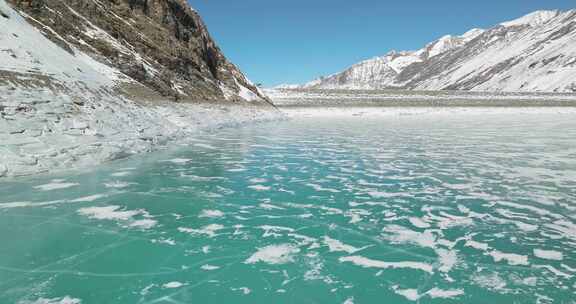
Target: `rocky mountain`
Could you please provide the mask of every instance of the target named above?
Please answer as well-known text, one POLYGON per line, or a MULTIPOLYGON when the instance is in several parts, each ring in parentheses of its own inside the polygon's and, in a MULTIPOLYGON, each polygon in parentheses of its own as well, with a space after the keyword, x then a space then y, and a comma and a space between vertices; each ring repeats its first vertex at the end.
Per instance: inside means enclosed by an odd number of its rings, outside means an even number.
POLYGON ((0 0, 0 176, 19 176, 92 165, 156 149, 173 141, 187 138, 201 130, 261 120, 277 119, 278 113, 263 94, 244 77, 240 70, 227 60, 211 38, 197 13, 188 6, 185 0, 0 0))
POLYGON ((462 90, 485 91, 535 92, 576 92, 576 10, 570 11, 537 11, 518 19, 502 23, 490 29, 473 29, 460 36, 445 36, 416 51, 391 52, 386 55, 361 62, 340 73, 320 78, 299 87, 300 88, 335 89, 381 89, 392 88, 422 90, 462 90))
MULTIPOLYGON (((114 74, 117 81, 121 84, 140 84, 160 95, 178 100, 255 100, 264 98, 257 88, 247 80, 237 67, 228 61, 210 36, 205 25, 195 10, 190 8, 185 0, 118 0, 114 1, 94 0, 6 0, 46 37, 75 57, 82 57, 86 60, 92 60, 109 67, 108 72, 114 74)), ((41 73, 43 62, 37 62, 37 67, 41 73)), ((13 68, 10 73, 27 73, 13 68)), ((28 67, 21 62, 22 69, 28 67)))

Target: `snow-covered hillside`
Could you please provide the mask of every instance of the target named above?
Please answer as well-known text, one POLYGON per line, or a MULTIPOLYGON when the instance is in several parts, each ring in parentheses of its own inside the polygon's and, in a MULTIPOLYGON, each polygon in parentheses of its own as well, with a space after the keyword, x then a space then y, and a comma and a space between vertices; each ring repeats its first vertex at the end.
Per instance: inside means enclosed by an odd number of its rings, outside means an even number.
POLYGON ((488 30, 473 29, 460 36, 445 36, 416 51, 392 52, 386 55, 361 62, 340 73, 320 78, 299 87, 302 88, 331 89, 373 89, 396 88, 427 90, 460 90, 526 92, 576 92, 576 10, 570 11, 538 11, 515 20, 504 22, 488 30))
POLYGON ((137 153, 153 150, 172 140, 189 136, 199 130, 233 124, 277 118, 279 114, 255 92, 245 87, 236 80, 239 90, 222 83, 222 88, 229 97, 228 102, 223 95, 221 103, 199 103, 175 102, 170 98, 164 98, 151 88, 128 76, 113 65, 104 64, 106 58, 95 59, 94 55, 69 44, 65 48, 54 42, 54 36, 61 36, 49 27, 37 27, 29 23, 32 17, 17 11, 4 0, 0 0, 0 177, 28 175, 60 169, 91 165, 137 153), (49 40, 46 31, 53 35, 49 40))

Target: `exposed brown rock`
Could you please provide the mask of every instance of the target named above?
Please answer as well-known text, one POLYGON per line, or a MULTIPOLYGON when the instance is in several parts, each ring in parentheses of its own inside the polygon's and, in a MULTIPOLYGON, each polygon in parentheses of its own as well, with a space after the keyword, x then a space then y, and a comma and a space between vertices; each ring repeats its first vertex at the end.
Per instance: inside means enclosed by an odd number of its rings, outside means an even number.
POLYGON ((234 65, 228 61, 210 36, 205 25, 198 14, 183 0, 6 0, 11 4, 32 17, 31 23, 40 29, 51 40, 70 52, 79 49, 101 62, 117 68, 128 76, 165 97, 172 97, 178 100, 211 101, 221 101, 225 99, 221 86, 229 87, 234 93, 239 91, 238 83, 264 98, 234 65))

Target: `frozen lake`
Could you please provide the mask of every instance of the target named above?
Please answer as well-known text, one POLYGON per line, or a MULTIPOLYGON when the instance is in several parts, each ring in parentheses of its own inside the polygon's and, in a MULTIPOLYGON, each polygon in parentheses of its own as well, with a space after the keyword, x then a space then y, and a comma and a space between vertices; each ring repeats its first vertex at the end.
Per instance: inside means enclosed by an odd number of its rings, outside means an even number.
POLYGON ((492 112, 391 114, 387 115, 320 115, 222 130, 191 139, 190 144, 105 165, 94 170, 0 181, 0 303, 357 303, 575 303, 576 277, 576 113, 501 110, 492 112))

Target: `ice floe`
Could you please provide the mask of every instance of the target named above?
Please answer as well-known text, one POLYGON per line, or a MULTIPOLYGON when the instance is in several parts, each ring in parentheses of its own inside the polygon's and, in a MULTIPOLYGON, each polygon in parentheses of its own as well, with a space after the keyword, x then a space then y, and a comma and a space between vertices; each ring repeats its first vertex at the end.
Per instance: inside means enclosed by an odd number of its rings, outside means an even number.
POLYGON ((492 256, 495 262, 505 261, 510 265, 528 265, 529 263, 528 256, 512 253, 505 253, 497 250, 493 250, 493 251, 488 252, 488 255, 492 256))
POLYGON ((80 184, 76 183, 58 181, 53 181, 53 182, 46 184, 45 184, 33 187, 41 191, 49 191, 65 189, 77 186, 80 184))
POLYGON ((263 237, 270 237, 270 236, 274 237, 278 237, 283 235, 283 233, 288 233, 296 231, 293 228, 280 226, 264 225, 257 227, 265 231, 264 232, 262 236, 263 237))
POLYGON ((496 291, 500 292, 506 290, 507 286, 507 281, 503 278, 496 272, 491 272, 489 273, 477 273, 473 274, 470 278, 473 283, 482 288, 496 291))
POLYGON ((201 218, 216 218, 223 217, 224 215, 224 213, 222 211, 218 210, 202 210, 199 216, 201 218))
POLYGON ((130 227, 138 228, 143 229, 150 229, 157 225, 158 222, 156 220, 150 219, 139 219, 141 220, 136 220, 130 223, 129 226, 130 227))
POLYGON ((464 291, 461 289, 452 289, 446 290, 435 287, 423 293, 419 293, 419 289, 402 289, 397 285, 393 285, 392 289, 395 293, 402 296, 411 301, 417 301, 425 297, 429 297, 433 299, 439 298, 444 299, 449 299, 456 298, 462 295, 464 295, 464 291))
POLYGON ((286 209, 272 204, 266 203, 262 203, 258 205, 260 206, 258 207, 268 210, 284 210, 286 209))
POLYGON ((445 273, 451 271, 454 266, 458 263, 458 257, 457 253, 453 250, 441 249, 436 249, 436 253, 438 254, 439 260, 438 258, 438 263, 439 265, 438 270, 445 273))
POLYGON ((550 265, 534 265, 531 267, 538 269, 545 269, 557 276, 560 277, 562 277, 566 279, 570 279, 574 276, 572 275, 559 270, 555 267, 550 265))
POLYGON ((328 246, 330 252, 345 252, 349 254, 352 254, 361 250, 361 249, 345 244, 338 240, 330 238, 331 237, 325 236, 323 237, 324 244, 328 246))
POLYGON ((268 191, 272 188, 271 187, 262 185, 252 185, 247 187, 256 191, 268 191))
POLYGON ((425 294, 432 298, 441 298, 445 299, 454 298, 459 296, 464 295, 464 291, 461 289, 455 289, 445 290, 437 288, 433 288, 428 291, 425 294))
POLYGON ((421 228, 424 229, 432 227, 430 225, 430 224, 424 221, 420 218, 416 217, 410 217, 409 220, 411 224, 417 228, 421 228))
POLYGON ((182 287, 186 284, 176 281, 171 281, 173 282, 169 282, 162 285, 163 288, 168 289, 173 289, 182 287))
POLYGON ((368 268, 396 269, 402 269, 400 268, 420 270, 429 273, 433 273, 433 266, 429 264, 421 262, 401 261, 403 262, 387 262, 375 260, 360 256, 348 256, 339 258, 339 262, 349 262, 361 267, 368 268))
POLYGON ((294 261, 294 255, 300 252, 299 248, 291 244, 280 244, 276 245, 271 245, 261 248, 251 256, 244 262, 247 264, 253 264, 261 262, 264 263, 276 265, 289 263, 294 261))
POLYGON ((215 237, 217 231, 224 229, 224 226, 219 224, 211 224, 203 227, 199 229, 196 229, 184 227, 180 227, 179 226, 178 231, 195 235, 205 235, 209 237, 215 237))
POLYGON ((490 248, 488 244, 471 240, 467 240, 465 244, 466 247, 470 247, 478 250, 485 251, 489 249, 490 248))
POLYGON ((384 235, 382 236, 394 243, 411 243, 423 247, 427 247, 434 248, 436 244, 437 237, 430 231, 418 232, 411 230, 402 226, 396 225, 389 225, 383 228, 384 235))
POLYGON ((268 180, 264 178, 252 178, 248 181, 251 183, 255 184, 266 183, 268 180))
POLYGON ((31 301, 19 301, 18 304, 80 304, 82 303, 81 299, 75 298, 68 296, 64 296, 66 297, 52 298, 41 298, 31 301))
POLYGON ((558 251, 552 250, 534 249, 533 252, 535 256, 542 259, 553 260, 562 261, 564 256, 563 253, 558 251))
POLYGON ((237 288, 231 288, 232 291, 238 291, 242 293, 243 295, 247 295, 251 293, 252 292, 250 288, 246 287, 239 287, 237 288))
POLYGON ((84 202, 93 202, 99 199, 107 197, 107 195, 105 194, 95 194, 97 195, 86 196, 71 200, 69 201, 73 203, 84 202))
POLYGON ((135 183, 119 181, 111 181, 113 182, 108 182, 104 183, 104 186, 107 188, 121 189, 126 188, 130 186, 135 184, 135 183))
POLYGON ((354 304, 354 297, 350 297, 346 299, 342 304, 354 304))
POLYGON ((185 164, 191 161, 192 161, 192 159, 182 158, 173 158, 175 159, 164 160, 161 162, 167 162, 175 164, 185 164))
POLYGON ((109 176, 118 177, 124 177, 128 176, 132 174, 132 172, 128 171, 120 171, 118 172, 113 173, 109 176))
POLYGON ((101 206, 81 208, 77 212, 92 219, 101 220, 111 220, 120 222, 127 227, 143 229, 149 229, 157 225, 157 221, 149 217, 151 217, 147 211, 143 209, 131 210, 127 210, 123 207, 116 205, 111 205, 109 206, 101 206), (134 219, 135 216, 145 217, 142 219, 134 219))
POLYGON ((221 268, 218 266, 207 264, 200 266, 201 269, 207 271, 211 271, 216 270, 221 268))
POLYGON ((420 299, 420 297, 419 293, 417 289, 401 289, 397 287, 399 286, 393 286, 392 289, 395 293, 406 298, 407 299, 411 301, 416 301, 420 299))
POLYGON ((109 206, 90 207, 78 209, 79 214, 87 216, 93 219, 104 220, 120 220, 124 221, 131 220, 135 216, 140 214, 143 212, 140 210, 125 210, 120 206, 114 205, 109 206))

